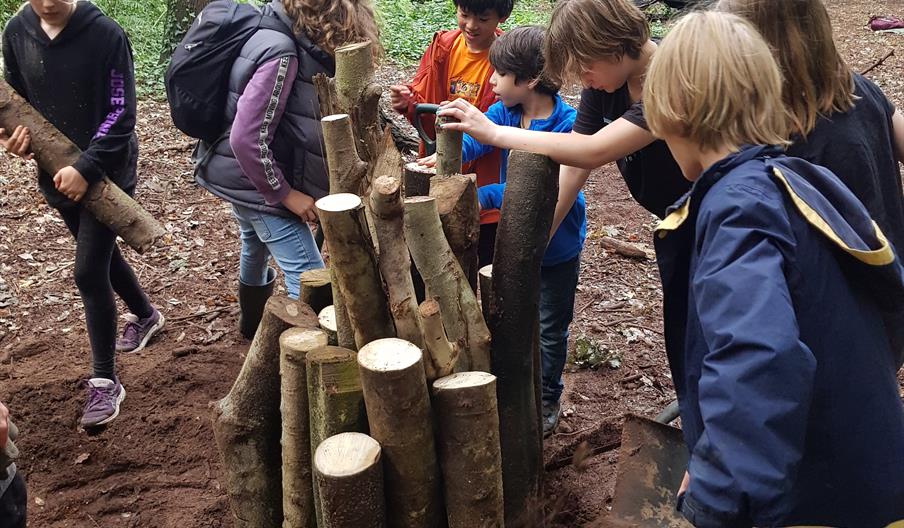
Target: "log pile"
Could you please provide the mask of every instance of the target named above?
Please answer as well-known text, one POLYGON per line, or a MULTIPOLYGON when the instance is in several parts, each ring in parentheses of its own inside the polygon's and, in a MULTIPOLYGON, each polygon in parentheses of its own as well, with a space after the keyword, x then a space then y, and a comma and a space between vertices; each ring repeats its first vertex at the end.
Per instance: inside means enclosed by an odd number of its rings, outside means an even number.
POLYGON ((354 44, 355 65, 340 66, 345 54, 337 52, 337 77, 319 83, 328 100, 320 100, 323 111, 343 111, 322 117, 332 193, 316 202, 330 257, 330 270, 304 276, 301 302, 276 297, 262 322, 235 387, 218 406, 217 439, 223 458, 228 492, 237 527, 375 527, 430 528, 541 526, 539 447, 537 319, 540 263, 556 195, 552 167, 545 158, 513 156, 509 171, 515 200, 527 200, 526 207, 503 208, 503 223, 512 235, 497 238, 497 252, 515 274, 481 274, 483 301, 478 302, 476 254, 479 210, 473 176, 460 174, 460 135, 446 134, 437 164, 444 171, 415 186, 404 170, 394 144, 386 137, 374 137, 375 125, 368 123, 375 86, 371 78, 349 75, 350 70, 368 72, 360 59, 371 51, 354 44), (422 277, 427 296, 419 303, 415 277, 422 277), (296 317, 278 316, 290 310, 296 317), (546 197, 528 197, 542 191, 546 197))

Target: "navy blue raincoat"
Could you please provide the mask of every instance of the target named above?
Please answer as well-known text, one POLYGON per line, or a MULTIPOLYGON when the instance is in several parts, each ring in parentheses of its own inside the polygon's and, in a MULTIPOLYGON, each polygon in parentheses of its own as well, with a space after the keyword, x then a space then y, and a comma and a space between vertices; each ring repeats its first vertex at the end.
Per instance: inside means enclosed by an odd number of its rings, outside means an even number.
POLYGON ((728 527, 812 525, 840 527, 882 527, 904 518, 904 411, 895 377, 896 362, 881 311, 904 307, 904 268, 862 205, 829 170, 783 155, 773 147, 747 147, 708 168, 657 229, 655 243, 663 286, 667 352, 680 404, 683 432, 690 454, 690 486, 679 500, 679 510, 697 527, 728 527))

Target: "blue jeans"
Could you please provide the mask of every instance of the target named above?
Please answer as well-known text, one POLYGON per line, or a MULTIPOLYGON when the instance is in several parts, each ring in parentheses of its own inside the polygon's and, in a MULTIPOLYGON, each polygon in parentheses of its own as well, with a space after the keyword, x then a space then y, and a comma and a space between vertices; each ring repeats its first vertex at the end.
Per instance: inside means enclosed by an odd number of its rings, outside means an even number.
POLYGON ((299 275, 304 271, 325 267, 322 258, 318 250, 311 231, 307 224, 299 218, 277 216, 235 204, 233 204, 233 211, 240 228, 240 238, 242 243, 239 276, 241 282, 250 286, 261 286, 267 283, 268 258, 271 254, 284 275, 286 289, 289 297, 297 300, 299 293, 299 275))
POLYGON ((542 398, 544 402, 553 403, 558 402, 563 391, 562 375, 567 357, 567 345, 569 333, 569 326, 573 319, 575 294, 578 281, 580 265, 580 254, 573 259, 559 264, 541 267, 539 319, 542 389, 542 398))

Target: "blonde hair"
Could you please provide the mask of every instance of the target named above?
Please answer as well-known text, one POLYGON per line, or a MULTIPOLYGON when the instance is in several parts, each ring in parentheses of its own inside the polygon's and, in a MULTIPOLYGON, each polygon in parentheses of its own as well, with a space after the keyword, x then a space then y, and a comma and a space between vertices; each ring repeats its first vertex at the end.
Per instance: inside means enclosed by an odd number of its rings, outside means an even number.
POLYGON ((578 76, 582 67, 600 60, 618 60, 625 56, 636 60, 650 37, 649 26, 646 17, 631 0, 559 0, 552 13, 544 44, 545 76, 559 85, 578 76))
POLYGON ((379 31, 375 18, 373 8, 369 0, 282 0, 286 13, 294 22, 293 30, 297 33, 302 32, 315 44, 330 55, 335 56, 335 49, 344 45, 369 40, 373 43, 375 61, 382 53, 379 36, 379 31))
POLYGON ((653 56, 644 85, 643 99, 647 123, 655 136, 678 135, 700 146, 703 151, 713 151, 722 148, 736 149, 745 144, 766 144, 787 145, 787 113, 782 102, 782 77, 768 46, 750 23, 735 15, 713 12, 696 12, 685 16, 671 30, 653 56))
POLYGON ((819 115, 828 115, 834 112, 846 112, 853 107, 855 100, 852 72, 837 50, 833 39, 830 18, 822 0, 721 0, 717 5, 718 10, 739 15, 752 23, 771 46, 784 77, 783 99, 790 112, 794 131, 804 136, 814 129, 819 115))

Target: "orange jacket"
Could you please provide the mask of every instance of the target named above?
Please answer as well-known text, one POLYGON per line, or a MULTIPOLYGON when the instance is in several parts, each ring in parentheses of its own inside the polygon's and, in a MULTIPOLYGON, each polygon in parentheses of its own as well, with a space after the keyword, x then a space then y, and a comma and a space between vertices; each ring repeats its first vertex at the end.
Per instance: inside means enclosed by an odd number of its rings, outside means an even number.
MULTIPOLYGON (((432 103, 437 104, 448 99, 449 90, 448 67, 448 60, 453 44, 462 31, 457 29, 437 32, 422 57, 416 74, 408 86, 412 93, 405 116, 413 124, 415 117, 415 105, 421 103, 432 103)), ((500 150, 495 148, 492 152, 472 162, 463 165, 462 173, 476 173, 478 186, 499 183, 500 165, 500 150)), ((489 83, 493 71, 491 67, 481 86, 477 107, 484 113, 495 101, 495 96, 489 83)), ((480 217, 480 224, 495 223, 499 221, 499 210, 481 210, 480 217)), ((423 128, 431 137, 435 137, 434 121, 431 115, 425 114, 421 116, 423 128)), ((420 155, 424 154, 423 142, 420 147, 420 155)), ((497 29, 497 36, 502 33, 497 29)))

